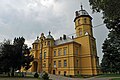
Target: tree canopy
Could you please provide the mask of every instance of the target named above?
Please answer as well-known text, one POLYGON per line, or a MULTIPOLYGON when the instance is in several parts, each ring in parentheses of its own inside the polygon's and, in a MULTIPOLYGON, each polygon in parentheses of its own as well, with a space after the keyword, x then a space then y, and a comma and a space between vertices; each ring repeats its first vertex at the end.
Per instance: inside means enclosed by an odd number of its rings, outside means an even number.
POLYGON ((103 16, 104 22, 105 23, 107 28, 110 29, 115 29, 115 30, 119 29, 120 31, 120 1, 118 0, 89 0, 91 6, 93 10, 93 12, 102 12, 103 16))
POLYGON ((9 40, 5 40, 2 44, 1 42, 0 49, 0 60, 1 60, 0 64, 0 68, 1 72, 11 72, 11 75, 14 76, 14 72, 17 70, 20 70, 22 66, 23 68, 24 66, 25 70, 27 70, 31 67, 30 62, 32 62, 33 58, 32 54, 31 56, 30 54, 30 50, 26 44, 24 44, 25 40, 23 37, 18 37, 20 38, 15 38, 13 44, 11 44, 9 40))
POLYGON ((118 0, 89 0, 91 7, 92 5, 93 12, 102 12, 103 14, 103 18, 111 20, 118 19, 116 18, 120 17, 120 1, 118 0))
POLYGON ((109 33, 108 36, 104 42, 102 47, 104 55, 103 56, 102 62, 101 65, 101 70, 104 72, 110 72, 117 73, 119 72, 120 74, 120 1, 118 0, 89 0, 91 7, 92 5, 93 12, 102 12, 103 16, 104 22, 105 23, 107 28, 109 29, 109 33))

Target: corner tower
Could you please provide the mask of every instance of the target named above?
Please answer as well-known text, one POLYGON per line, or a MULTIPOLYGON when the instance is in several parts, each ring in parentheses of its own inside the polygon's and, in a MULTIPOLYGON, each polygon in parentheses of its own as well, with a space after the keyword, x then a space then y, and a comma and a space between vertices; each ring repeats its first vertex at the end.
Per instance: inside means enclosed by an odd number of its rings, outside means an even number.
POLYGON ((88 35, 88 34, 92 36, 93 36, 92 29, 92 22, 91 24, 92 17, 88 14, 86 10, 84 10, 82 4, 81 6, 81 10, 75 12, 75 19, 74 20, 75 24, 76 36, 79 37, 86 35, 88 35))
POLYGON ((96 40, 93 36, 92 27, 92 17, 88 14, 86 10, 83 10, 82 4, 81 6, 81 10, 75 12, 76 15, 74 20, 75 24, 76 36, 78 37, 74 38, 74 41, 80 44, 81 44, 80 53, 81 51, 80 56, 80 61, 81 61, 80 63, 81 67, 80 65, 81 71, 80 70, 82 76, 83 75, 97 75, 99 72, 99 57, 97 55, 96 44, 96 40))

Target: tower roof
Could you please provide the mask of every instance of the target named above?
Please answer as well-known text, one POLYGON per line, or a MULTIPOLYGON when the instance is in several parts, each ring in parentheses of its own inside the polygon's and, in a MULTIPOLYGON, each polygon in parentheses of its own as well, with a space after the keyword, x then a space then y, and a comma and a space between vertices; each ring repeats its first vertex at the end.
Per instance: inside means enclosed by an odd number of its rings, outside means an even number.
POLYGON ((50 39, 54 39, 53 36, 52 36, 50 31, 49 30, 49 35, 45 38, 50 39))
POLYGON ((35 43, 39 43, 39 37, 37 35, 37 39, 33 42, 35 43))
POLYGON ((81 10, 75 12, 76 18, 75 16, 74 22, 77 18, 82 17, 90 17, 92 20, 92 18, 88 13, 85 9, 84 11, 82 4, 81 6, 81 10))

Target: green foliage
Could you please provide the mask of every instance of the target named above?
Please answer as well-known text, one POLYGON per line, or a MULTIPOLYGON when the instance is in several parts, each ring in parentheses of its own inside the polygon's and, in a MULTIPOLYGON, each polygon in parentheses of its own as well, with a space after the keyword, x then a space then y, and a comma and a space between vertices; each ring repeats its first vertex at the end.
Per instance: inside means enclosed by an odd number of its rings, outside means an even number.
POLYGON ((11 67, 12 67, 11 62, 13 61, 10 60, 11 58, 14 54, 13 55, 13 50, 10 48, 14 48, 13 47, 10 42, 10 40, 5 40, 3 41, 5 42, 1 43, 0 48, 0 68, 1 72, 9 72, 11 67))
POLYGON ((29 64, 33 61, 33 57, 30 53, 30 47, 29 49, 27 45, 23 45, 23 51, 22 52, 24 56, 23 57, 23 65, 22 65, 25 69, 26 70, 27 70, 33 65, 29 64))
POLYGON ((38 78, 39 76, 40 75, 36 72, 34 75, 35 78, 38 78))
POLYGON ((109 29, 113 29, 111 30, 115 29, 115 31, 119 31, 120 33, 120 22, 119 24, 120 20, 120 1, 118 0, 89 0, 91 7, 92 5, 93 12, 100 12, 100 10, 103 14, 104 23, 105 23, 107 28, 109 29))
POLYGON ((103 15, 104 18, 109 20, 113 20, 119 17, 120 17, 120 1, 118 0, 89 0, 90 4, 91 5, 94 12, 98 12, 102 11, 103 15))
POLYGON ((11 75, 14 76, 14 72, 17 70, 20 70, 22 65, 24 68, 25 66, 26 71, 27 70, 31 67, 30 63, 33 59, 33 57, 34 56, 30 55, 30 51, 29 51, 28 47, 27 47, 24 48, 24 47, 25 43, 24 45, 25 39, 22 37, 18 37, 20 38, 15 38, 13 44, 11 44, 9 40, 5 40, 2 44, 1 42, 0 49, 0 61, 1 59, 0 66, 0 70, 3 72, 11 72, 11 75))
POLYGON ((111 80, 120 80, 120 78, 114 78, 111 80))
POLYGON ((110 32, 107 39, 104 41, 102 49, 103 49, 103 53, 104 53, 101 65, 101 69, 102 71, 107 73, 108 72, 115 73, 119 72, 120 74, 120 45, 119 47, 120 43, 120 34, 119 36, 118 32, 114 31, 110 31, 110 32))
POLYGON ((48 73, 44 72, 42 78, 45 80, 49 80, 49 78, 48 73))
POLYGON ((119 47, 120 43, 120 1, 118 0, 89 0, 91 7, 92 5, 93 12, 102 12, 103 14, 104 23, 105 23, 107 28, 109 29, 110 33, 108 34, 108 38, 104 41, 102 49, 103 49, 103 53, 104 53, 101 65, 101 70, 104 72, 118 73, 119 72, 120 74, 120 45, 119 47))

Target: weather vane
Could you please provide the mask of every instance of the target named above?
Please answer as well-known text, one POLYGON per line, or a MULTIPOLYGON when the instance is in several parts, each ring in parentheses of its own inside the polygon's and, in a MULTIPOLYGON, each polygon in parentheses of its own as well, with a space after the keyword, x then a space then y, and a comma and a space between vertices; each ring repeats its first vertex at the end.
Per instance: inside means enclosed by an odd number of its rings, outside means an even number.
POLYGON ((81 10, 83 10, 83 6, 81 1, 81 10))

